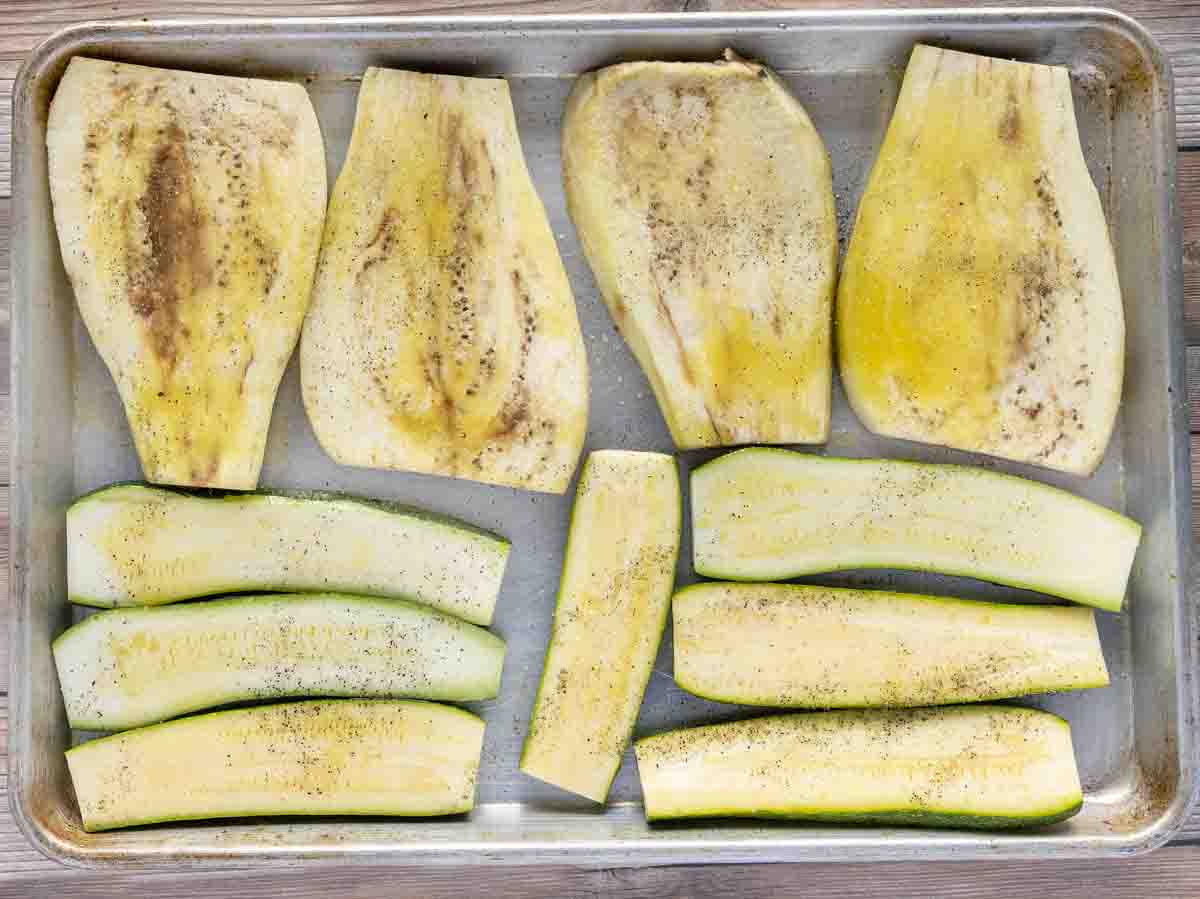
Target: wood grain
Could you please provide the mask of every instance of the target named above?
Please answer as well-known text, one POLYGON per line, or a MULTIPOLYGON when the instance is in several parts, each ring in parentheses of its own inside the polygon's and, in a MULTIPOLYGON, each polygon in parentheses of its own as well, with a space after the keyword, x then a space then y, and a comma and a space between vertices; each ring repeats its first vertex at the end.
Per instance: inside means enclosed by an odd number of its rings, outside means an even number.
MULTIPOLYGON (((852 898, 879 894, 970 899, 993 896, 1080 899, 1099 896, 1190 897, 1200 894, 1200 848, 1174 846, 1147 857, 1110 862, 908 864, 904 865, 795 865, 583 870, 553 868, 460 870, 326 867, 313 870, 261 870, 239 875, 186 874, 139 877, 80 871, 59 866, 41 857, 16 829, 4 803, 5 760, 0 749, 0 897, 87 897, 140 896, 175 897, 262 896, 303 899, 399 896, 445 897, 476 893, 493 897, 634 897, 805 896, 818 892, 852 898)), ((177 16, 314 15, 453 13, 615 12, 625 10, 703 10, 829 7, 829 0, 573 0, 557 4, 542 0, 363 0, 359 2, 246 2, 242 0, 87 0, 0 0, 0 198, 9 193, 10 85, 22 58, 36 43, 63 25, 85 20, 177 16)), ((1166 0, 1130 0, 1116 5, 1141 19, 1160 40, 1175 64, 1179 142, 1200 148, 1200 2, 1171 3, 1166 0)), ((1190 341, 1200 343, 1200 153, 1185 153, 1180 158, 1178 191, 1184 226, 1185 303, 1190 341)), ((0 481, 7 484, 9 446, 8 247, 10 203, 0 199, 0 481)), ((1193 431, 1200 431, 1200 347, 1189 348, 1187 364, 1193 431)), ((8 488, 0 489, 0 600, 7 604, 8 488)), ((7 640, 0 641, 0 689, 7 687, 7 640)), ((0 691, 0 745, 6 745, 7 699, 0 691)), ((1194 481, 1200 484, 1200 438, 1192 446, 1194 481)), ((1196 816, 1183 836, 1200 840, 1200 818, 1196 816)), ((933 6, 938 0, 910 0, 889 6, 933 6)), ((850 0, 845 6, 878 6, 870 0, 850 0)), ((1019 0, 994 5, 1023 5, 1019 0)))
POLYGON ((1194 433, 1200 430, 1200 347, 1190 346, 1187 349, 1187 380, 1190 411, 1190 430, 1194 433))
POLYGON ((1200 344, 1200 151, 1179 153, 1177 172, 1177 193, 1182 229, 1184 297, 1186 332, 1189 344, 1200 344))

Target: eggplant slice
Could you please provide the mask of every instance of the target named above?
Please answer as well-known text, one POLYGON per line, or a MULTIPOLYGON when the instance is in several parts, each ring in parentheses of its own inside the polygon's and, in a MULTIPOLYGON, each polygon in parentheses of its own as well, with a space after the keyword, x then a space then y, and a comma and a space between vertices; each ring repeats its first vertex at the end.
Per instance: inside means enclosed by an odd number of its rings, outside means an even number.
POLYGON ((830 326, 837 248, 836 224, 829 157, 804 108, 768 68, 728 53, 717 63, 640 62, 613 66, 580 77, 570 97, 563 126, 564 177, 570 212, 602 294, 615 322, 647 376, 676 445, 684 449, 752 443, 820 443, 828 439, 831 371, 830 326))
POLYGON ((303 400, 320 443, 337 462, 350 465, 431 473, 562 494, 572 477, 586 432, 588 397, 586 359, 572 293, 544 211, 525 165, 506 81, 369 69, 363 79, 350 149, 331 202, 312 306, 301 341, 303 400))
POLYGON ((252 490, 257 484, 277 387, 296 343, 310 298, 326 202, 325 148, 312 105, 301 85, 159 69, 74 57, 65 72, 50 109, 47 136, 50 187, 63 260, 84 324, 118 386, 146 480, 161 484, 252 490))
POLYGON ((837 313, 839 364, 850 403, 866 427, 879 434, 984 453, 1079 474, 1090 473, 1102 459, 1114 425, 1121 394, 1124 362, 1124 319, 1116 265, 1102 206, 1082 155, 1067 70, 920 46, 914 49, 893 117, 861 203, 840 282, 837 313))

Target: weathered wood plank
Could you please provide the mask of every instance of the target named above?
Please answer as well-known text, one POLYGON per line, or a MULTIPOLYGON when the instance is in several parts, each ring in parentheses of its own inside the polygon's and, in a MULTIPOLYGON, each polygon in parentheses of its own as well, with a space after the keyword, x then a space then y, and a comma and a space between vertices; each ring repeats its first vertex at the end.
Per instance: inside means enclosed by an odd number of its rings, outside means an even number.
POLYGON ((1190 428, 1193 433, 1200 431, 1200 347, 1191 346, 1187 347, 1187 376, 1188 394, 1190 406, 1190 428))
MULTIPOLYGON (((9 199, 0 199, 0 484, 7 485, 10 479, 11 411, 10 384, 10 360, 11 354, 10 331, 10 221, 11 205, 9 199)), ((4 680, 0 682, 0 686, 6 686, 6 674, 4 680)))
MULTIPOLYGON (((1200 434, 1193 433, 1191 437, 1191 458, 1193 529, 1193 542, 1194 546, 1200 545, 1200 434)), ((1194 831, 1196 838, 1200 840, 1200 807, 1193 817, 1194 831)), ((1193 413, 1196 407, 1193 403, 1193 413)))
MULTIPOLYGON (((0 621, 4 621, 3 638, 0 642, 0 692, 6 696, 10 674, 9 668, 10 646, 7 623, 11 621, 10 606, 11 600, 9 586, 10 577, 9 562, 10 555, 9 528, 9 486, 0 487, 0 621)), ((3 728, 7 729, 7 705, 5 700, 3 716, 3 728)), ((5 816, 8 812, 6 801, 2 811, 5 816)), ((6 761, 2 768, 6 778, 7 766, 6 761)), ((7 428, 7 419, 2 425, 7 428)))
POLYGON ((1182 229, 1183 259, 1183 286, 1186 328, 1189 344, 1200 343, 1200 152, 1184 152, 1179 154, 1177 174, 1177 193, 1182 229))
MULTIPOLYGON (((12 122, 12 105, 10 101, 13 89, 13 78, 0 76, 0 139, 4 147, 0 150, 0 196, 8 197, 11 187, 11 144, 12 122)), ((7 252, 4 257, 7 261, 7 252)))

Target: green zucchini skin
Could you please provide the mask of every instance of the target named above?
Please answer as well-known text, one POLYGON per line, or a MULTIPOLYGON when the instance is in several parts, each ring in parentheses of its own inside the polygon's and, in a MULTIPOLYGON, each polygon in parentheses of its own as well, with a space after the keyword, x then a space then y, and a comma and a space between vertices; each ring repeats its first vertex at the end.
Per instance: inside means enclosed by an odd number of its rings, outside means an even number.
POLYGON ((691 476, 694 568, 700 575, 727 581, 761 582, 848 569, 904 569, 964 576, 1032 590, 1110 611, 1121 612, 1142 526, 1125 516, 1060 489, 1017 476, 969 466, 892 460, 822 457, 775 447, 750 447, 726 454, 693 469, 691 476))
POLYGON ((425 606, 405 600, 337 594, 273 594, 183 604, 110 610, 93 615, 64 632, 52 645, 70 726, 87 730, 122 730, 229 703, 306 696, 378 696, 455 701, 491 699, 498 693, 505 651, 504 641, 485 630, 425 606))
POLYGON ((131 487, 173 494, 183 497, 207 499, 242 499, 252 497, 277 497, 303 500, 357 503, 371 509, 414 517, 433 523, 446 525, 506 544, 506 538, 496 532, 450 516, 434 512, 406 503, 335 491, 295 488, 258 488, 248 491, 225 490, 214 488, 189 488, 167 485, 152 484, 145 481, 129 480, 115 482, 95 488, 79 495, 73 502, 72 507, 87 500, 101 498, 109 491, 131 487))
POLYGON ((674 820, 709 820, 725 818, 747 818, 851 826, 907 827, 929 829, 1003 830, 1025 829, 1053 825, 1074 817, 1083 808, 1081 800, 1056 812, 1018 818, 998 816, 929 812, 884 811, 856 812, 799 811, 784 814, 767 812, 723 811, 715 810, 660 817, 648 815, 647 820, 651 822, 662 822, 674 820))
POLYGON ((684 690, 711 700, 783 708, 886 708, 941 705, 992 700, 1044 692, 1107 686, 1109 679, 1092 609, 1075 606, 1001 604, 945 597, 806 585, 707 582, 684 587, 673 596, 675 680, 684 690))
POLYGON ((255 592, 341 592, 414 599, 478 624, 491 622, 509 552, 508 542, 482 529, 398 504, 325 493, 293 491, 262 491, 254 493, 200 493, 123 483, 94 491, 75 502, 68 511, 68 599, 78 604, 104 608, 135 605, 155 605, 228 593, 255 592))
POLYGON ((838 823, 993 829, 1041 826, 1067 819, 1081 809, 1083 797, 1067 722, 1049 713, 1012 706, 977 705, 934 708, 793 713, 676 730, 637 741, 636 752, 648 820, 741 817, 838 823))
POLYGON ((484 729, 483 720, 464 710, 431 702, 370 699, 334 699, 260 706, 206 713, 91 740, 65 752, 86 832, 163 822, 272 815, 375 815, 427 817, 466 813, 473 807, 484 729))

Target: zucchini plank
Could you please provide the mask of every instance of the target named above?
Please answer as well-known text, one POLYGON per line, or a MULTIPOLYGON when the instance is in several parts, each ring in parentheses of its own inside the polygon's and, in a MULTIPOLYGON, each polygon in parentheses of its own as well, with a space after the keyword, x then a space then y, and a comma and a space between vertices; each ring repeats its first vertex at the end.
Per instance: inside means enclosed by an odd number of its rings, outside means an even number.
POLYGON ((886 592, 796 585, 703 583, 683 589, 673 597, 674 669, 676 682, 689 692, 718 701, 779 707, 820 708, 928 706, 1014 697, 1031 693, 1105 686, 1109 680, 1092 610, 1080 607, 1003 604, 886 592))
POLYGON ((71 602, 102 607, 159 604, 227 592, 284 591, 342 592, 414 599, 482 626, 490 623, 510 548, 506 540, 462 523, 389 504, 329 494, 249 494, 213 498, 136 485, 115 485, 77 499, 67 512, 68 591, 71 602))
POLYGON ((165 821, 269 815, 386 815, 424 817, 468 812, 473 806, 485 722, 462 709, 426 702, 379 700, 322 700, 222 711, 175 720, 90 741, 67 751, 66 757, 85 829, 90 832, 165 821))
POLYGON ((681 532, 680 491, 674 458, 656 453, 601 451, 589 455, 578 485, 551 639, 520 765, 521 771, 598 802, 604 802, 630 738, 666 622, 681 532))
POLYGON ((999 829, 1050 824, 1073 816, 1082 806, 1082 792, 1067 721, 1045 712, 1015 707, 984 705, 935 709, 847 711, 782 715, 678 730, 639 740, 635 746, 648 820, 723 816, 801 819, 841 824, 867 824, 999 829))
POLYGON ((1070 493, 1037 482, 980 468, 887 460, 820 457, 775 448, 750 448, 725 455, 692 471, 691 485, 695 569, 704 576, 729 580, 778 580, 806 574, 856 568, 896 568, 956 574, 1031 589, 1111 611, 1120 611, 1142 527, 1135 521, 1070 493))
POLYGON ((499 687, 506 644, 488 631, 416 603, 395 599, 334 594, 252 596, 177 605, 110 610, 89 617, 54 640, 53 649, 69 723, 74 729, 121 730, 232 702, 305 696, 400 697, 453 701, 494 698, 499 687))

